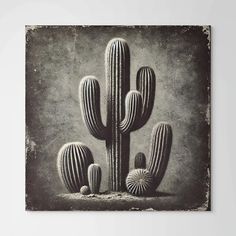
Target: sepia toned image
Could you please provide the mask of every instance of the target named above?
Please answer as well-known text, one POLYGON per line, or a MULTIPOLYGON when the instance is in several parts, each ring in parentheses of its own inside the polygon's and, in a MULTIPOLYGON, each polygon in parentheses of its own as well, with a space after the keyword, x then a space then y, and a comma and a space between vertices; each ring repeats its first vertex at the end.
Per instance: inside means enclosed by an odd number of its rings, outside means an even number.
POLYGON ((125 210, 172 211, 176 210, 187 211, 211 211, 210 185, 211 180, 210 167, 211 162, 210 127, 210 95, 211 73, 210 26, 26 26, 26 210, 125 210))

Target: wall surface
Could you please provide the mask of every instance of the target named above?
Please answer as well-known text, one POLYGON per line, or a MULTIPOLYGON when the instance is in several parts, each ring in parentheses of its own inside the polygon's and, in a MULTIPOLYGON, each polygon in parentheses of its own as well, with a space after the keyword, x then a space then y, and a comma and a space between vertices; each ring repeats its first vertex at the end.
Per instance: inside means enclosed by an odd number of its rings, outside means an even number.
POLYGON ((234 28, 236 3, 232 0, 182 0, 178 1, 166 0, 149 0, 145 1, 135 0, 121 0, 117 2, 111 0, 97 1, 92 0, 82 1, 33 1, 1 1, 0 14, 0 24, 2 33, 0 39, 0 74, 1 138, 1 169, 0 173, 1 185, 1 215, 2 222, 0 230, 1 235, 11 236, 20 235, 55 235, 59 236, 68 235, 135 235, 159 235, 166 236, 175 235, 188 236, 210 235, 219 236, 224 235, 235 236, 236 232, 235 223, 236 199, 235 144, 236 120, 235 103, 235 69, 236 33, 234 28), (212 212, 142 212, 84 212, 25 212, 25 205, 25 69, 25 25, 35 25, 38 24, 132 24, 181 24, 212 25, 212 169, 212 212))
POLYGON ((78 96, 78 84, 85 75, 95 75, 100 83, 101 93, 101 111, 104 124, 106 119, 106 85, 104 61, 104 54, 106 46, 110 39, 117 37, 124 38, 130 46, 131 62, 131 71, 130 75, 131 89, 136 89, 136 73, 141 66, 149 66, 154 69, 156 76, 156 93, 153 111, 151 117, 146 125, 137 131, 131 133, 130 154, 130 168, 133 168, 134 158, 137 152, 144 152, 148 158, 152 127, 159 121, 165 121, 170 123, 173 129, 173 145, 167 171, 162 183, 158 190, 165 193, 174 195, 175 203, 169 202, 170 206, 165 209, 175 209, 207 208, 208 204, 209 186, 210 143, 209 117, 210 95, 210 28, 206 26, 202 27, 173 26, 151 27, 56 27, 28 27, 26 37, 26 110, 27 142, 33 142, 34 148, 28 153, 26 178, 28 209, 55 209, 54 199, 57 194, 67 192, 60 182, 56 167, 56 159, 59 148, 65 143, 75 141, 82 141, 89 147, 94 155, 95 162, 101 165, 103 175, 101 188, 102 192, 108 188, 108 165, 106 155, 105 142, 96 139, 89 133, 82 120, 78 96))

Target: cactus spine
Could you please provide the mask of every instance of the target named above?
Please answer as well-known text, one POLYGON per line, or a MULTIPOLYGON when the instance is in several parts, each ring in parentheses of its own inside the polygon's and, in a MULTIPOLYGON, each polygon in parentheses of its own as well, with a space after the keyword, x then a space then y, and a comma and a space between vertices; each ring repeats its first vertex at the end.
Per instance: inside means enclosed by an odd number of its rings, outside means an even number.
POLYGON ((151 173, 146 169, 134 169, 136 170, 132 170, 128 175, 126 179, 126 182, 127 190, 132 194, 140 196, 141 195, 146 195, 151 193, 153 189, 153 179, 151 173))
POLYGON ((93 193, 95 194, 99 193, 100 186, 101 180, 101 176, 102 174, 100 166, 97 164, 91 164, 88 169, 88 178, 89 186, 91 193, 93 193))
POLYGON ((144 169, 146 168, 146 158, 144 154, 145 153, 140 152, 136 154, 135 159, 134 165, 135 169, 141 169, 139 168, 144 169))
POLYGON ((155 189, 158 187, 165 173, 169 159, 170 151, 171 151, 172 139, 172 130, 170 125, 166 123, 162 122, 153 127, 150 150, 150 158, 149 156, 150 161, 149 164, 148 169, 153 176, 155 189))
POLYGON ((81 110, 84 122, 92 135, 97 138, 106 141, 106 145, 109 169, 109 189, 113 191, 120 191, 125 190, 125 180, 128 173, 129 167, 130 137, 130 132, 140 128, 146 123, 149 118, 152 111, 155 93, 155 75, 152 69, 148 67, 143 67, 139 69, 136 80, 137 84, 137 91, 130 91, 130 54, 128 45, 125 40, 119 38, 115 38, 108 43, 105 54, 105 58, 107 93, 107 114, 106 127, 102 122, 100 111, 100 90, 98 80, 93 76, 87 76, 82 79, 79 88, 79 93, 81 110))
POLYGON ((93 157, 91 152, 88 147, 86 147, 83 143, 77 142, 73 142, 75 143, 68 143, 62 146, 60 150, 59 151, 57 159, 57 167, 60 178, 62 183, 65 185, 69 192, 79 192, 81 187, 81 186, 86 185, 88 184, 87 177, 87 169, 90 164, 93 163, 93 157))

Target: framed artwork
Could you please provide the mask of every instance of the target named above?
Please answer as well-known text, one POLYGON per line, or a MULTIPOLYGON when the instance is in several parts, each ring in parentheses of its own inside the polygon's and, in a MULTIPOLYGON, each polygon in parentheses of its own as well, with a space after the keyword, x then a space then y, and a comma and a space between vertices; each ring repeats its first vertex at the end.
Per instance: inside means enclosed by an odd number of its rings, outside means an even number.
POLYGON ((26 26, 26 210, 135 210, 162 210, 207 211, 211 210, 210 185, 211 181, 210 166, 211 161, 210 128, 211 52, 210 26, 26 26))

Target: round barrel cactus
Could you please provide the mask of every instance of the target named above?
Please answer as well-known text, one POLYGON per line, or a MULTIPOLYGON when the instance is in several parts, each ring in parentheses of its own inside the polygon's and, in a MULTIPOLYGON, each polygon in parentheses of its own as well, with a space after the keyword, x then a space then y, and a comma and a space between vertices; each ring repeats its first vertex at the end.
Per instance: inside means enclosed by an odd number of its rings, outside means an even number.
POLYGON ((101 180, 101 174, 102 176, 101 167, 97 164, 91 164, 88 169, 88 180, 91 193, 95 194, 99 193, 100 186, 101 180))
POLYGON ((146 158, 144 154, 145 153, 140 152, 138 153, 137 153, 135 157, 135 161, 134 163, 135 169, 141 169, 139 168, 144 169, 146 168, 146 158))
POLYGON ((150 194, 152 192, 153 188, 153 178, 150 172, 146 169, 134 169, 136 170, 132 170, 128 175, 126 179, 126 185, 128 192, 129 192, 134 195, 138 195, 138 196, 150 194))
POLYGON ((83 143, 78 142, 74 142, 72 143, 68 143, 62 146, 60 150, 59 151, 57 159, 57 167, 59 175, 60 178, 62 182, 68 190, 68 191, 72 193, 75 192, 80 192, 80 188, 84 185, 88 185, 87 172, 88 167, 93 161, 94 163, 92 154, 88 147, 83 144, 83 143))
POLYGON ((85 185, 81 187, 80 192, 82 195, 86 195, 90 194, 90 190, 88 186, 86 185, 85 185))

